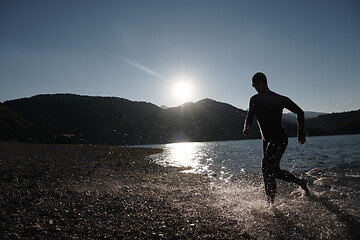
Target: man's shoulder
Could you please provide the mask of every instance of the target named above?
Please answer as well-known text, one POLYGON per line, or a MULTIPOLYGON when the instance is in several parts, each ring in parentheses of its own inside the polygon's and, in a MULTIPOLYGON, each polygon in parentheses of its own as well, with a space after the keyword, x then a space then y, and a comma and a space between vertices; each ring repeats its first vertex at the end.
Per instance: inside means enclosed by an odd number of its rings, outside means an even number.
POLYGON ((282 97, 286 97, 276 92, 272 91, 271 90, 271 94, 275 96, 282 97))
POLYGON ((289 100, 290 100, 290 98, 286 96, 279 94, 275 92, 271 92, 271 94, 275 97, 286 101, 289 100))
POLYGON ((257 94, 253 95, 250 99, 255 99, 259 97, 260 95, 261 94, 257 94))
POLYGON ((259 93, 252 96, 251 99, 254 99, 264 97, 270 97, 281 98, 288 99, 288 97, 277 93, 272 91, 271 92, 265 95, 263 95, 259 94, 259 93))

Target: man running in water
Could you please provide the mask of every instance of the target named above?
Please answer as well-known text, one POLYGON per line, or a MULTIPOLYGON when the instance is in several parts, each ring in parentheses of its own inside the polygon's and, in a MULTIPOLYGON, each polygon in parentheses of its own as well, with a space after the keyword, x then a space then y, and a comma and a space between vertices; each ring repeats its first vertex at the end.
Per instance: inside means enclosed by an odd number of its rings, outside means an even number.
POLYGON ((252 77, 252 85, 258 93, 251 97, 247 116, 245 120, 243 133, 246 137, 249 133, 249 129, 255 116, 259 126, 263 141, 263 153, 264 157, 262 163, 262 170, 265 186, 265 191, 268 203, 273 203, 275 198, 276 190, 276 179, 279 179, 298 184, 299 186, 303 188, 306 194, 310 193, 307 187, 307 179, 299 179, 289 172, 280 169, 280 161, 288 143, 288 138, 282 126, 282 114, 284 107, 297 115, 297 130, 298 142, 303 145, 306 141, 304 130, 304 111, 290 99, 273 92, 268 88, 266 75, 259 72, 252 77))

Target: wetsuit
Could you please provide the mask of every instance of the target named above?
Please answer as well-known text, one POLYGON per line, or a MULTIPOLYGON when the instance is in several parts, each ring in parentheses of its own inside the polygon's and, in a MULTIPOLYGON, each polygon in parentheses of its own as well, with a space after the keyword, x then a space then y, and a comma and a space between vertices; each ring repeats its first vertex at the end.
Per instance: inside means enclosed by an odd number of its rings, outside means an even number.
POLYGON ((264 156, 262 164, 262 170, 265 186, 265 191, 269 201, 273 201, 276 193, 276 179, 279 179, 295 183, 299 180, 288 171, 282 170, 280 168, 280 160, 287 146, 288 140, 287 136, 282 125, 282 114, 284 107, 297 115, 298 127, 298 133, 304 133, 304 111, 291 100, 289 98, 270 91, 268 94, 257 94, 251 97, 247 116, 244 123, 246 128, 250 127, 253 121, 254 117, 256 117, 261 133, 263 141, 263 154, 264 156))

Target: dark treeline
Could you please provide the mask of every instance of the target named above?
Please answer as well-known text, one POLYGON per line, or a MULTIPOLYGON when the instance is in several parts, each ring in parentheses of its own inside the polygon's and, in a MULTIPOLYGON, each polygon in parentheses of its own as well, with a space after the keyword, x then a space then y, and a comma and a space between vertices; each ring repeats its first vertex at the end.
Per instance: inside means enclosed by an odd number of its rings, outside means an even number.
MULTIPOLYGON (((188 103, 175 108, 163 109, 151 103, 130 101, 122 98, 108 97, 93 97, 68 94, 57 94, 53 95, 40 95, 29 98, 7 101, 0 105, 0 140, 13 140, 31 142, 91 144, 106 145, 128 145, 165 143, 183 141, 217 141, 246 139, 242 134, 242 127, 247 112, 227 104, 208 99, 204 99, 195 103, 188 103)), ((360 122, 359 111, 344 113, 323 115, 307 121, 307 130, 310 135, 343 134, 349 134, 360 133, 359 128, 360 122)), ((290 136, 294 136, 297 130, 294 122, 283 120, 284 126, 290 136)), ((256 124, 254 123, 251 138, 260 138, 256 124)))
POLYGON ((354 111, 339 113, 335 113, 323 115, 317 117, 312 119, 307 120, 307 128, 308 134, 313 136, 320 135, 330 135, 353 134, 360 134, 360 110, 356 110, 358 111, 354 111))

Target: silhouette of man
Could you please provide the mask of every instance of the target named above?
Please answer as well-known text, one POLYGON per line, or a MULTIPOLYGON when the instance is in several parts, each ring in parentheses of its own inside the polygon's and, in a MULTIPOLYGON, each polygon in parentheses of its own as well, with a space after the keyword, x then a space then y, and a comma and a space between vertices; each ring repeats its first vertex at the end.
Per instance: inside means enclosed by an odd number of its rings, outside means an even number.
POLYGON ((280 161, 288 143, 288 138, 282 125, 282 114, 284 107, 297 115, 297 132, 298 142, 303 145, 306 141, 304 130, 304 111, 290 99, 288 97, 282 96, 270 90, 267 84, 267 79, 264 73, 258 72, 252 77, 252 85, 258 93, 250 98, 249 107, 243 130, 243 135, 248 136, 250 127, 253 121, 254 117, 256 117, 259 126, 263 141, 263 153, 262 170, 265 186, 265 194, 269 203, 273 203, 275 198, 276 190, 276 179, 279 179, 295 183, 302 187, 306 194, 309 194, 309 190, 307 187, 307 179, 299 179, 289 172, 280 169, 280 161))

